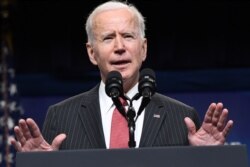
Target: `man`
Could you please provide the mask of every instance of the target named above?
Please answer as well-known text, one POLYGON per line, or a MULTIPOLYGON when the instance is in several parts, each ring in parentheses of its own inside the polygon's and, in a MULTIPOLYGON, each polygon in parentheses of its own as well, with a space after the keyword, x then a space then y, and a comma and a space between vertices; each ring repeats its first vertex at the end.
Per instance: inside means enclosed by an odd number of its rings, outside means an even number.
MULTIPOLYGON (((43 133, 41 133, 36 123, 30 117, 26 120, 21 119, 18 126, 14 128, 17 138, 10 141, 17 151, 49 151, 63 149, 110 148, 110 138, 112 113, 115 107, 110 97, 105 94, 105 82, 109 72, 114 70, 121 72, 123 83, 123 89, 127 96, 132 97, 138 92, 138 84, 140 69, 147 56, 147 41, 145 37, 145 25, 143 16, 135 7, 130 4, 114 1, 109 1, 97 7, 89 16, 86 23, 86 30, 88 37, 88 41, 86 45, 89 58, 93 65, 97 65, 100 71, 101 81, 97 86, 87 92, 77 95, 50 107, 45 120, 43 129, 43 133)), ((178 101, 155 92, 147 107, 137 120, 135 134, 136 147, 170 146, 181 145, 219 145, 224 144, 226 137, 233 125, 232 119, 227 122, 228 110, 224 108, 222 103, 211 103, 207 111, 202 124, 200 125, 196 111, 191 107, 178 101)), ((133 102, 136 111, 138 111, 141 102, 141 98, 133 102)))

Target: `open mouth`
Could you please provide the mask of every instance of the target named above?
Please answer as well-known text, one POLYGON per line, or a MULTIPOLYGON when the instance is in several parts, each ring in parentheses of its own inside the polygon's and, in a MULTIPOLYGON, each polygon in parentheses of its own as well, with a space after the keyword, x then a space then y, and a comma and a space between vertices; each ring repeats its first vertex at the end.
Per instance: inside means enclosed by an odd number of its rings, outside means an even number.
POLYGON ((117 65, 117 66, 121 65, 125 65, 131 62, 127 60, 120 60, 122 61, 118 61, 112 62, 112 65, 117 65))

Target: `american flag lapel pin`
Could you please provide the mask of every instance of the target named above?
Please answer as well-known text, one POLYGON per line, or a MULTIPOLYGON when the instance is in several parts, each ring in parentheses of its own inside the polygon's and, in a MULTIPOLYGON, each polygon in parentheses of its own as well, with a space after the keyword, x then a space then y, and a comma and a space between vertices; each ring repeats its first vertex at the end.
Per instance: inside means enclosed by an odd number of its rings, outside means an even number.
POLYGON ((156 118, 160 118, 160 114, 154 114, 153 117, 156 118))

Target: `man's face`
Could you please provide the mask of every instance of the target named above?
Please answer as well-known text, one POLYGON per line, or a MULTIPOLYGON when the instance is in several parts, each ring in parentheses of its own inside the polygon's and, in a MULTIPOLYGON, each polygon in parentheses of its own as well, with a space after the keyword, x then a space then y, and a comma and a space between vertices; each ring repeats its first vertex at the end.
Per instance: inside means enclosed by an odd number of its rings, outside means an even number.
POLYGON ((124 9, 119 9, 115 10, 111 10, 100 13, 95 17, 94 28, 93 30, 95 38, 93 45, 87 44, 88 53, 90 59, 93 64, 98 66, 100 70, 102 79, 105 82, 108 73, 113 70, 117 70, 122 74, 123 80, 125 84, 132 84, 132 86, 137 82, 140 68, 142 63, 146 58, 147 44, 146 39, 142 38, 139 34, 137 23, 133 16, 128 10, 124 9))

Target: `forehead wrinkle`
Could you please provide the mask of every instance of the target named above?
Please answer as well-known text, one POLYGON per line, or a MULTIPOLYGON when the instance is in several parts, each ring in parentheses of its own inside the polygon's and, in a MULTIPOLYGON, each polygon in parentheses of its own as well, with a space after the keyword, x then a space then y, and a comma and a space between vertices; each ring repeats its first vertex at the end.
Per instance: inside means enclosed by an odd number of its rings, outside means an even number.
POLYGON ((110 14, 109 11, 105 11, 96 15, 96 18, 94 22, 94 29, 96 30, 100 29, 101 30, 106 34, 112 33, 118 30, 120 32, 125 32, 130 31, 131 33, 135 33, 136 23, 136 19, 132 19, 134 18, 134 14, 133 16, 130 11, 128 11, 129 15, 128 14, 126 18, 120 19, 120 17, 110 17, 110 14), (103 21, 102 17, 107 18, 105 17, 109 17, 112 18, 103 22, 103 21), (100 15, 101 14, 102 14, 104 15, 100 15), (101 18, 99 17, 101 16, 101 18))

